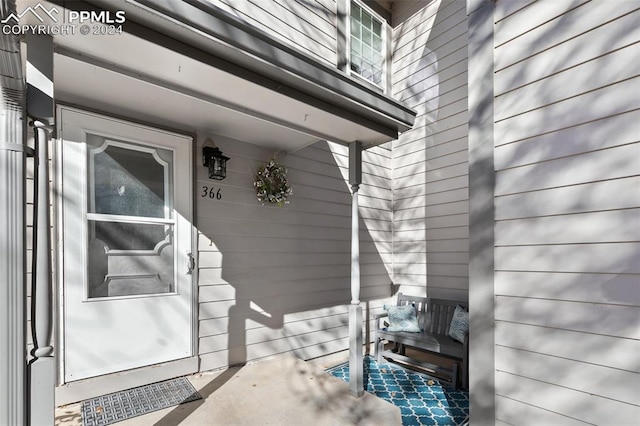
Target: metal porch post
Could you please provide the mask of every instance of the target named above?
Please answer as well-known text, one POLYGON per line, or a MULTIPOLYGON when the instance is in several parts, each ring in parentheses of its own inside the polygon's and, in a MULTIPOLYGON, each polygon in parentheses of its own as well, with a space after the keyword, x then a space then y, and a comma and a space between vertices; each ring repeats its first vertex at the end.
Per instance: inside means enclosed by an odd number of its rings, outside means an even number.
MULTIPOLYGON (((15 35, 0 34, 0 61, 3 65, 0 70, 0 286, 0 424, 21 426, 26 424, 26 356, 25 329, 26 323, 25 310, 26 298, 25 289, 26 273, 25 262, 26 242, 25 212, 26 198, 25 194, 26 156, 32 152, 25 144, 24 95, 24 83, 19 38, 15 35)), ((0 18, 4 19, 17 9, 14 0, 0 0, 0 18)))
POLYGON ((349 384, 349 392, 353 396, 359 397, 364 395, 363 376, 363 349, 362 308, 360 304, 360 261, 359 232, 358 192, 361 181, 361 165, 362 145, 359 141, 349 145, 349 181, 352 191, 352 222, 351 245, 351 303, 349 307, 349 337, 350 345, 349 368, 350 373, 349 384))

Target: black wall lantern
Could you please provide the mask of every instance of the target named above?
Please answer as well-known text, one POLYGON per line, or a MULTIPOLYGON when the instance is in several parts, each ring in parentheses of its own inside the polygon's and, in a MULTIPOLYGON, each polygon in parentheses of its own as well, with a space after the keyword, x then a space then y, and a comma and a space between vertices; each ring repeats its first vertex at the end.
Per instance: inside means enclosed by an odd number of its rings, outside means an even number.
POLYGON ((203 146, 203 165, 208 167, 209 173, 209 178, 219 180, 223 180, 226 176, 226 164, 229 159, 230 158, 223 155, 219 148, 210 146, 203 146))

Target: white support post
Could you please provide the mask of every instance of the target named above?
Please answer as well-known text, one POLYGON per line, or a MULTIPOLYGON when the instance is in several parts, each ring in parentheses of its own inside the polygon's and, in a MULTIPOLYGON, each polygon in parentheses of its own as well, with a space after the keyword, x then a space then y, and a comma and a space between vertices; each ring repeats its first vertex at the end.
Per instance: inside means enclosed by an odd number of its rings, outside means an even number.
POLYGON ((49 141, 52 130, 54 104, 53 99, 53 38, 49 36, 28 34, 26 38, 27 42, 27 114, 35 120, 31 124, 34 131, 37 155, 36 160, 35 188, 33 270, 31 318, 34 344, 33 357, 28 366, 29 405, 28 409, 30 425, 49 425, 55 422, 55 389, 56 369, 52 340, 53 320, 52 281, 50 227, 49 176, 49 156, 48 151, 49 141))
POLYGON ((20 426, 26 424, 26 383, 25 301, 26 297, 25 288, 26 277, 25 260, 25 206, 26 200, 25 191, 26 158, 29 151, 22 143, 21 121, 17 111, 8 111, 4 95, 0 95, 0 101, 4 104, 0 108, 0 132, 5 134, 0 135, 0 202, 0 267, 0 425, 13 425, 20 426), (6 134, 13 132, 7 128, 13 125, 18 131, 12 135, 6 134))
POLYGON ((30 424, 35 425, 53 424, 55 419, 55 360, 53 356, 53 348, 51 344, 52 330, 52 295, 49 202, 48 146, 51 129, 47 124, 39 121, 31 123, 34 128, 37 157, 36 180, 36 198, 37 208, 34 216, 35 242, 34 252, 33 295, 32 319, 34 334, 34 347, 33 354, 34 358, 29 364, 30 394, 30 424))
POLYGON ((351 244, 351 303, 349 307, 349 337, 350 345, 349 368, 350 373, 349 386, 350 395, 358 397, 364 395, 363 334, 363 328, 362 308, 360 304, 360 262, 358 194, 361 178, 361 159, 362 147, 361 143, 357 142, 350 145, 349 154, 349 173, 352 192, 352 221, 351 244))
MULTIPOLYGON (((19 36, 11 34, 0 34, 0 124, 0 425, 22 426, 26 424, 26 338, 25 293, 26 271, 25 263, 26 239, 25 213, 26 195, 25 183, 26 177, 26 157, 33 152, 25 144, 24 95, 25 89, 19 36)), ((15 0, 0 0, 0 19, 5 19, 16 10, 15 0)))

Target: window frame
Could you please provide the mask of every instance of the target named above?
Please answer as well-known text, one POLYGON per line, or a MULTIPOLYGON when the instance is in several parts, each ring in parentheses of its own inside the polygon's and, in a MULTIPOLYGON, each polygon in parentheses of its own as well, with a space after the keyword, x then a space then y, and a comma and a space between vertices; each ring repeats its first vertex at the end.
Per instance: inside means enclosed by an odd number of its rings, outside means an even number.
POLYGON ((366 84, 381 90, 387 94, 390 90, 390 74, 389 47, 390 36, 389 32, 390 26, 388 20, 362 1, 358 0, 342 0, 339 4, 338 17, 338 68, 362 82, 366 84), (353 2, 355 3, 373 18, 381 24, 381 38, 382 48, 380 52, 382 56, 382 76, 380 84, 370 80, 351 68, 351 47, 352 43, 351 26, 351 11, 353 2), (340 34, 342 34, 342 40, 340 40, 340 34))

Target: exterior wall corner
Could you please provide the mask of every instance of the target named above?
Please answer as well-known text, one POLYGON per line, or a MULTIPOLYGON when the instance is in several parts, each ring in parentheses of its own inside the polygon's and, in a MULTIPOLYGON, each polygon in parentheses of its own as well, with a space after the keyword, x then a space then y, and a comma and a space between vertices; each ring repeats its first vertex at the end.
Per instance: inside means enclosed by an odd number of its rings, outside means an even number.
POLYGON ((468 0, 469 24, 469 41, 468 46, 469 68, 468 84, 469 90, 469 217, 470 226, 469 252, 470 258, 469 267, 470 345, 469 363, 470 377, 470 414, 474 425, 495 425, 495 349, 494 318, 495 314, 494 299, 494 195, 495 183, 494 179, 493 80, 494 63, 493 58, 493 2, 468 0))

